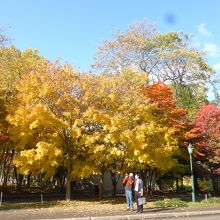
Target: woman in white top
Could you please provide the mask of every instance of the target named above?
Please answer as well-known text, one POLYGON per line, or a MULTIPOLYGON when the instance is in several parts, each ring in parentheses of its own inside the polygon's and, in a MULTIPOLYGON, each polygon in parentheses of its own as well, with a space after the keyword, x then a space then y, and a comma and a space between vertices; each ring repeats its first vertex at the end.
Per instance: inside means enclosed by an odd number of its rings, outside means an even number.
POLYGON ((138 199, 142 197, 143 195, 143 182, 140 178, 139 174, 137 173, 135 176, 135 187, 134 185, 135 196, 137 204, 137 212, 138 212, 142 213, 143 211, 143 205, 139 205, 138 203, 138 199))

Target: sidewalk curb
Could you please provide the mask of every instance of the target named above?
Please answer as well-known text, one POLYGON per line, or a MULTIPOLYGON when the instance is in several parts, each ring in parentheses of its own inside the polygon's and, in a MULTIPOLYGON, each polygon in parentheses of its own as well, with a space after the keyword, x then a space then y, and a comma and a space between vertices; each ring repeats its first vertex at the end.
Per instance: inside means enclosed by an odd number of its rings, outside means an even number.
MULTIPOLYGON (((90 217, 70 218, 53 218, 53 220, 125 220, 151 219, 157 219, 175 217, 187 217, 194 216, 209 215, 220 214, 220 210, 213 210, 211 211, 194 211, 186 212, 188 211, 182 212, 173 212, 167 213, 149 214, 144 214, 128 215, 112 216, 108 216, 90 217)), ((40 220, 52 220, 51 218, 47 219, 37 219, 40 220)))

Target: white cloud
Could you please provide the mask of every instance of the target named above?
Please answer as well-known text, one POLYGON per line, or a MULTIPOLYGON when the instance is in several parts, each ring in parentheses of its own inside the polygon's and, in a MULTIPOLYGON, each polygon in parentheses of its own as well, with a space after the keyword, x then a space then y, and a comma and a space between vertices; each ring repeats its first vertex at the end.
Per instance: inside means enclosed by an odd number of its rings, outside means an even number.
POLYGON ((207 55, 216 57, 219 56, 220 56, 220 52, 217 45, 213 43, 207 43, 204 45, 204 49, 203 49, 207 54, 207 55))
POLYGON ((197 26, 199 27, 197 27, 200 34, 207 36, 213 36, 213 34, 206 29, 206 24, 204 23, 201 24, 197 26))
POLYGON ((216 70, 220 70, 220 62, 216 64, 214 66, 215 71, 216 70))

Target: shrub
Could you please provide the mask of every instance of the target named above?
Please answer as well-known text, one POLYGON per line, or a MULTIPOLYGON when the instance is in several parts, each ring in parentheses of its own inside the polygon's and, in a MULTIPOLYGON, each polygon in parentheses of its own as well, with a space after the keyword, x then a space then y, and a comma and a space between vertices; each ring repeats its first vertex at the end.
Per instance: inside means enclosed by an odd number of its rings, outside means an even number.
POLYGON ((206 199, 208 200, 203 200, 200 202, 204 203, 208 203, 212 204, 215 203, 219 203, 220 205, 220 198, 214 197, 210 198, 206 199))
POLYGON ((165 200, 161 200, 157 201, 154 203, 155 207, 163 208, 176 207, 186 207, 188 206, 187 203, 179 199, 163 199, 165 200))
POLYGON ((212 181, 210 180, 204 180, 198 179, 198 181, 199 187, 201 191, 208 192, 213 190, 212 181))

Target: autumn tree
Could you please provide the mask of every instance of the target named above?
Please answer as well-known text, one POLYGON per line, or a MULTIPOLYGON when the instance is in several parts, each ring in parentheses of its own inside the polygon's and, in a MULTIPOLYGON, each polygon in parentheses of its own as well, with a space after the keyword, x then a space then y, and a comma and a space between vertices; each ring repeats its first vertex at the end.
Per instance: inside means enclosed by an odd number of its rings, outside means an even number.
POLYGON ((115 40, 110 41, 106 40, 99 46, 96 54, 94 58, 95 63, 92 66, 93 68, 102 70, 106 73, 120 73, 126 70, 132 69, 134 68, 138 71, 143 71, 149 74, 155 65, 157 61, 152 59, 155 52, 156 52, 150 39, 155 36, 157 32, 154 24, 149 23, 146 19, 142 21, 136 22, 128 27, 125 31, 117 31, 113 36, 115 40), (149 48, 149 53, 144 53, 144 49, 143 47, 145 43, 149 48))
POLYGON ((181 160, 185 157, 186 153, 186 149, 184 143, 186 140, 185 135, 189 130, 188 125, 187 114, 187 110, 183 108, 177 108, 177 101, 174 99, 172 91, 170 87, 161 82, 156 83, 151 85, 146 85, 143 90, 143 94, 149 101, 151 103, 156 105, 156 108, 153 113, 153 116, 157 122, 161 126, 167 126, 168 130, 172 131, 172 136, 175 140, 178 147, 173 153, 172 157, 177 161, 170 169, 163 170, 156 167, 152 167, 148 166, 149 167, 145 171, 149 177, 147 178, 150 185, 151 185, 149 180, 152 175, 157 175, 157 179, 168 172, 172 174, 176 179, 180 178, 181 173, 186 172, 182 168, 181 160))
POLYGON ((21 76, 31 71, 37 64, 40 59, 41 59, 38 54, 38 51, 29 49, 21 51, 11 45, 10 47, 0 47, 0 83, 0 136, 7 137, 7 142, 2 143, 0 147, 0 155, 1 159, 0 163, 2 167, 2 170, 4 174, 4 187, 7 183, 7 176, 13 166, 11 163, 14 155, 14 146, 11 140, 9 135, 8 130, 10 126, 6 119, 8 114, 8 110, 14 107, 11 103, 13 102, 17 93, 16 84, 21 80, 21 76))
POLYGON ((162 81, 172 86, 175 98, 179 99, 182 107, 192 108, 193 114, 198 107, 198 106, 206 100, 206 84, 210 82, 210 78, 214 71, 205 60, 203 52, 196 49, 190 44, 191 35, 177 32, 160 33, 156 30, 155 26, 146 20, 142 20, 131 25, 125 31, 119 31, 113 36, 113 40, 106 40, 98 49, 93 67, 99 70, 106 72, 120 73, 123 69, 133 69, 148 75, 152 82, 162 81), (193 96, 193 104, 191 106, 193 96))
POLYGON ((44 174, 46 178, 50 177, 58 166, 63 164, 67 168, 66 199, 70 201, 70 187, 74 164, 74 160, 77 156, 78 151, 83 150, 79 148, 78 138, 81 134, 81 130, 78 126, 82 113, 86 108, 85 94, 86 86, 78 73, 73 71, 71 67, 67 65, 63 67, 57 62, 52 64, 44 59, 36 68, 29 73, 23 76, 17 87, 18 91, 16 102, 12 104, 16 106, 10 113, 7 120, 13 125, 10 131, 13 136, 13 141, 16 145, 17 154, 14 161, 16 165, 22 173, 27 174, 31 172, 44 174))
POLYGON ((219 154, 220 156, 220 138, 219 140, 220 134, 220 108, 213 104, 207 104, 209 105, 205 105, 201 106, 199 111, 197 112, 196 117, 194 123, 194 127, 198 129, 200 129, 199 130, 201 134, 201 139, 200 146, 201 158, 207 165, 211 172, 213 184, 213 188, 216 190, 219 189, 218 185, 215 180, 215 174, 219 174, 220 172, 220 166, 219 168, 220 159, 219 154))
POLYGON ((15 145, 15 155, 14 162, 20 173, 27 174, 31 173, 35 175, 42 173, 46 179, 55 174, 57 168, 63 166, 67 168, 66 199, 70 200, 70 184, 73 179, 86 178, 96 174, 102 175, 100 187, 102 193, 103 179, 104 173, 108 171, 120 174, 123 169, 135 169, 143 170, 149 167, 166 172, 177 165, 177 161, 175 157, 179 150, 177 132, 178 128, 177 124, 182 125, 182 118, 185 114, 184 110, 175 108, 171 90, 166 86, 160 83, 150 86, 144 87, 148 79, 145 74, 127 71, 117 75, 104 75, 81 74, 73 71, 69 65, 61 66, 59 62, 52 64, 45 60, 41 60, 31 72, 23 75, 16 87, 18 93, 7 118, 11 125, 10 131, 11 139, 15 145))
POLYGON ((95 95, 92 107, 84 114, 90 129, 90 135, 85 136, 85 140, 82 143, 89 146, 90 158, 87 159, 93 162, 95 172, 101 175, 100 193, 102 193, 103 183, 103 177, 106 172, 110 172, 112 177, 113 189, 113 196, 116 192, 116 186, 118 181, 117 174, 119 176, 127 162, 128 157, 130 157, 132 153, 129 149, 129 142, 133 141, 124 135, 130 132, 132 122, 134 117, 137 117, 138 112, 135 112, 133 108, 139 104, 144 103, 144 102, 140 95, 142 85, 147 81, 147 77, 141 74, 136 73, 132 71, 125 71, 118 75, 108 75, 104 74, 96 77, 92 80, 90 85, 94 92, 89 94, 95 95))
POLYGON ((210 76, 213 71, 203 57, 203 53, 193 48, 190 44, 190 35, 176 32, 169 32, 161 35, 156 29, 154 25, 145 19, 132 24, 125 31, 119 31, 114 34, 114 40, 110 41, 108 40, 104 41, 102 45, 98 47, 97 53, 95 57, 95 63, 93 66, 99 69, 103 69, 106 72, 120 72, 125 69, 132 69, 134 68, 139 71, 143 71, 151 77, 153 81, 160 81, 164 82, 169 81, 175 84, 185 84, 201 82, 207 82, 210 76))
POLYGON ((0 47, 2 47, 6 45, 6 44, 10 42, 11 39, 5 34, 4 35, 4 30, 0 28, 0 47))
MULTIPOLYGON (((83 142, 88 148, 89 153, 88 161, 91 161, 89 168, 93 167, 93 170, 103 175, 106 171, 114 171, 119 173, 127 169, 144 170, 151 168, 166 171, 177 165, 177 161, 173 156, 178 153, 178 140, 175 135, 175 129, 170 124, 180 122, 181 115, 185 115, 185 110, 178 110, 174 108, 174 103, 171 90, 167 87, 163 90, 158 86, 152 93, 152 97, 146 95, 145 88, 143 96, 143 88, 147 81, 147 77, 141 73, 137 73, 127 70, 120 74, 112 75, 101 75, 92 80, 90 86, 95 93, 89 93, 94 95, 93 108, 89 108, 84 114, 90 134, 82 138, 83 142), (167 96, 165 92, 169 90, 171 105, 164 105, 162 111, 157 105, 157 103, 152 101, 155 97, 160 95, 167 96), (170 114, 169 116, 172 122, 165 118, 166 112, 170 114), (123 163, 123 169, 119 166, 123 163)), ((163 103, 166 104, 166 98, 163 103)))
POLYGON ((219 104, 220 102, 220 88, 219 90, 220 86, 220 76, 216 74, 214 78, 211 83, 214 95, 214 101, 213 101, 218 107, 220 104, 219 104))

